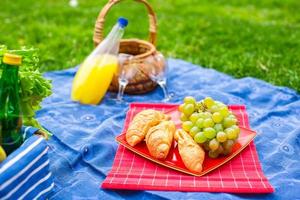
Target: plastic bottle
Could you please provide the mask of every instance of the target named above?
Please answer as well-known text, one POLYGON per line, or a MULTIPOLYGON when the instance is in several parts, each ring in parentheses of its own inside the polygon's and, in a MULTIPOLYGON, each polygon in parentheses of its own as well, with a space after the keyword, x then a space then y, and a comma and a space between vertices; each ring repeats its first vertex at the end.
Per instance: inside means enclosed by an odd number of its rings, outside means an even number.
POLYGON ((125 18, 119 18, 117 23, 108 35, 95 49, 85 60, 77 72, 73 82, 71 98, 75 101, 78 101, 83 104, 98 104, 101 100, 105 94, 112 80, 114 74, 117 70, 118 66, 118 58, 119 44, 124 32, 124 28, 127 26, 128 22, 125 18))
POLYGON ((21 56, 5 53, 3 59, 3 68, 2 75, 0 81, 0 144, 4 149, 7 154, 9 154, 19 147, 23 143, 23 139, 22 135, 20 131, 22 124, 22 116, 20 104, 19 87, 19 80, 18 71, 21 64, 22 60, 21 56))

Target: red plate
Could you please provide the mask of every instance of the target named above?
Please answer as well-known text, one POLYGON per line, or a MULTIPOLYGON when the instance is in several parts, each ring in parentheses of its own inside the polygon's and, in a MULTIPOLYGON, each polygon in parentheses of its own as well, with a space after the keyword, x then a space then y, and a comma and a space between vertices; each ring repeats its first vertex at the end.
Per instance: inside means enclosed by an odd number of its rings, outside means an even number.
MULTIPOLYGON (((238 154, 253 140, 256 135, 256 132, 240 126, 241 132, 236 144, 233 147, 232 153, 227 156, 223 156, 215 159, 210 158, 206 152, 205 159, 203 165, 203 171, 200 173, 195 173, 188 170, 184 165, 179 154, 177 146, 177 143, 174 139, 173 145, 167 157, 164 161, 153 158, 150 154, 148 150, 145 142, 142 142, 137 145, 133 147, 129 145, 126 141, 125 134, 127 132, 124 132, 120 135, 116 137, 116 141, 128 149, 134 152, 143 157, 163 166, 185 173, 197 176, 202 176, 219 167, 227 162, 233 158, 238 154)), ((177 128, 180 128, 181 123, 179 118, 180 114, 176 107, 174 107, 164 112, 170 115, 175 123, 177 128)))

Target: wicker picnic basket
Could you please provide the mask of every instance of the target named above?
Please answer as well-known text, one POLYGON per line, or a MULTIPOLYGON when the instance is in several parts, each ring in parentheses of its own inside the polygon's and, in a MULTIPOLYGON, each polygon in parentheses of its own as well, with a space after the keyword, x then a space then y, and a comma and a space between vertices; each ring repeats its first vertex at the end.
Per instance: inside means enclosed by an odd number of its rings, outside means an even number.
MULTIPOLYGON (((119 53, 123 53, 133 55, 133 57, 131 60, 131 65, 133 62, 137 70, 136 75, 129 82, 125 90, 126 93, 133 94, 139 94, 148 92, 154 89, 157 84, 151 80, 145 67, 145 60, 151 57, 158 55, 159 53, 156 49, 155 45, 156 39, 156 33, 157 27, 156 20, 156 16, 152 8, 149 3, 145 0, 134 0, 137 2, 141 3, 145 5, 149 14, 150 36, 149 41, 142 40, 138 39, 125 39, 121 40, 119 53)), ((104 27, 105 17, 112 6, 113 6, 124 0, 109 0, 107 4, 103 8, 100 13, 96 21, 93 40, 96 47, 103 39, 103 31, 104 27)), ((117 74, 115 75, 110 86, 109 90, 112 91, 117 92, 119 87, 117 74)), ((162 68, 162 62, 155 62, 152 67, 162 68)))

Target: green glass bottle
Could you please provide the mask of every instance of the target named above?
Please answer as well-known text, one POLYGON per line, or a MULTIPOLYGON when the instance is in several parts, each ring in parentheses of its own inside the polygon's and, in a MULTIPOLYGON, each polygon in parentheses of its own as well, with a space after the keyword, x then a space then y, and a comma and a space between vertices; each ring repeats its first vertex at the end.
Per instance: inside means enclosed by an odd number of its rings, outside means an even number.
POLYGON ((23 143, 23 139, 22 135, 20 131, 22 124, 22 115, 20 106, 19 85, 19 80, 18 71, 21 64, 22 60, 21 56, 5 53, 3 59, 2 74, 0 80, 0 144, 4 149, 7 155, 8 155, 16 149, 23 143))

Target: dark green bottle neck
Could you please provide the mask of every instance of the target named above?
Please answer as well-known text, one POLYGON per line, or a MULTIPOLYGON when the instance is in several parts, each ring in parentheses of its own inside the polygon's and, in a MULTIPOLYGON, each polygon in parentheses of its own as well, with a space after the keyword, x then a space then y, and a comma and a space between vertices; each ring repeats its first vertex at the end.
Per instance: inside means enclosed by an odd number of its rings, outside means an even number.
POLYGON ((18 76, 19 66, 16 66, 5 64, 3 65, 2 78, 3 79, 4 79, 8 81, 17 82, 18 78, 18 76))
POLYGON ((19 66, 10 65, 6 64, 2 64, 4 65, 3 68, 3 74, 5 72, 13 74, 18 74, 19 68, 19 66))

